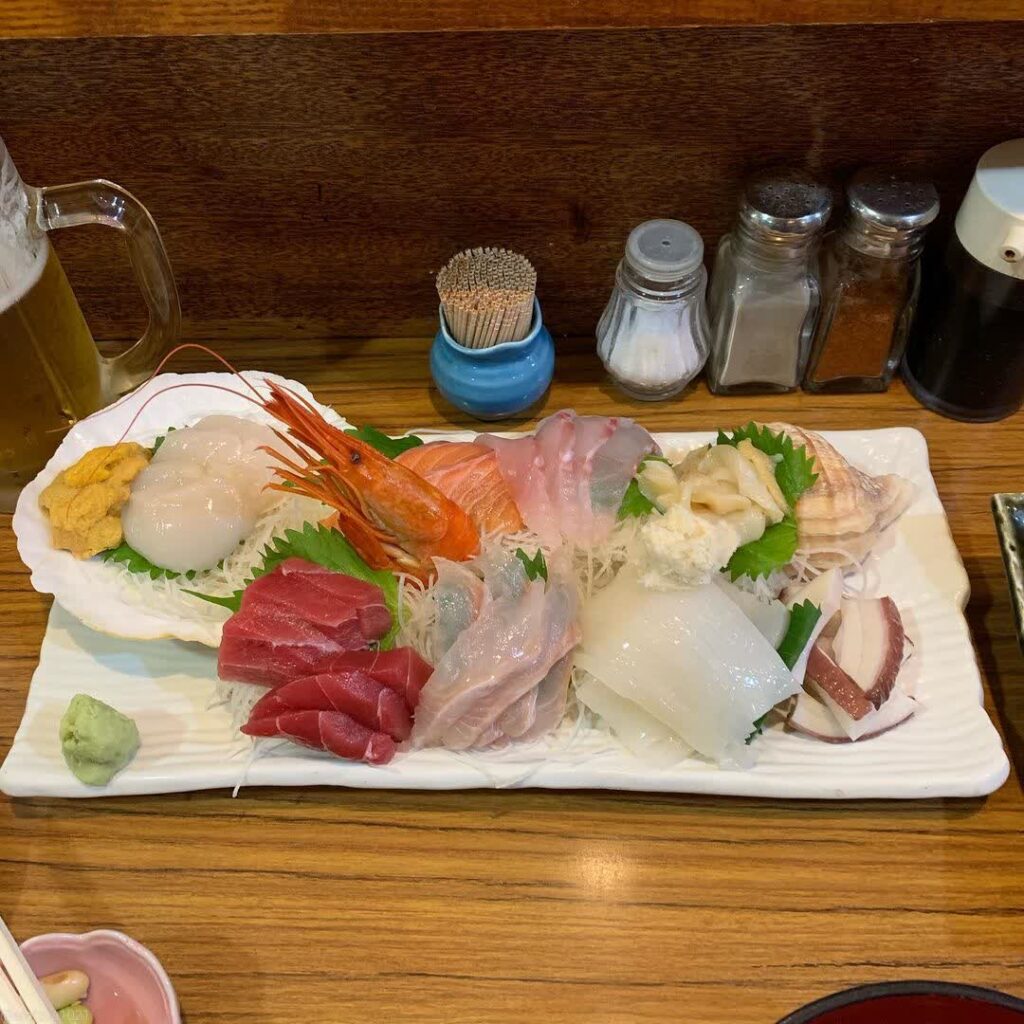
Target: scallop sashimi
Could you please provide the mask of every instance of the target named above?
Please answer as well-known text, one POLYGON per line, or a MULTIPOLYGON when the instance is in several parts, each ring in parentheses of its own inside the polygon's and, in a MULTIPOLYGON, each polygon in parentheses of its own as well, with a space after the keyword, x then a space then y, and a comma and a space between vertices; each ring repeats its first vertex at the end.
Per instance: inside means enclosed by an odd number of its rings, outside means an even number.
POLYGON ((482 534, 516 533, 522 530, 524 525, 519 509, 499 468, 496 452, 486 446, 470 442, 451 442, 442 440, 411 448, 400 454, 396 460, 431 483, 443 494, 465 510, 482 534))
POLYGON ((624 495, 643 456, 659 450, 650 433, 626 417, 577 416, 574 412, 563 410, 544 419, 533 436, 508 439, 492 435, 479 435, 476 442, 496 451, 499 466, 527 526, 547 543, 555 546, 564 540, 586 546, 601 542, 612 530, 624 495))
POLYGON ((776 651, 733 600, 714 584, 670 591, 655 591, 643 587, 635 571, 627 566, 607 588, 586 603, 581 616, 583 638, 575 663, 619 696, 633 702, 699 752, 715 760, 736 763, 747 761, 746 742, 755 721, 777 704, 800 689, 776 651))
POLYGON ((260 515, 280 500, 280 495, 264 490, 274 477, 274 459, 261 448, 278 443, 271 428, 235 416, 209 416, 192 426, 169 432, 147 467, 134 479, 130 498, 121 515, 126 542, 155 565, 176 572, 210 569, 230 554, 253 530, 260 515))

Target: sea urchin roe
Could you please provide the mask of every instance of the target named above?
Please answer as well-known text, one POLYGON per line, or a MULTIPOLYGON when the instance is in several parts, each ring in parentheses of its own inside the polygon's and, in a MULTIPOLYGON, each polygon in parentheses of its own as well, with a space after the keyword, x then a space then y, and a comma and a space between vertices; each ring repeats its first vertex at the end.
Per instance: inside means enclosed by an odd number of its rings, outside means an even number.
POLYGON ((85 559, 119 545, 124 537, 119 513, 130 497, 130 483, 149 462, 150 452, 133 442, 124 442, 111 446, 103 446, 89 451, 77 462, 63 471, 40 493, 39 504, 50 524, 52 542, 56 548, 70 551, 76 558, 85 559))

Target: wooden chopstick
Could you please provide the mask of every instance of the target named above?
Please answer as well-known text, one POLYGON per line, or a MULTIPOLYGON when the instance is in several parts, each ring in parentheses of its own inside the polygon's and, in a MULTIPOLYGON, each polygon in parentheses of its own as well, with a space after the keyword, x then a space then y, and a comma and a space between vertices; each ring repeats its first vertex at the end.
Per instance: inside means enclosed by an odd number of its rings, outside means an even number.
POLYGON ((0 1020, 8 1024, 38 1024, 27 1008, 4 971, 0 968, 0 1020))
MULTIPOLYGON (((8 1024, 60 1024, 59 1018, 37 978, 25 959, 16 941, 4 922, 0 917, 0 965, 7 974, 4 980, 24 1007, 25 1015, 9 1020, 8 1024)), ((4 1008, 5 1017, 16 1011, 18 1006, 12 1004, 11 1010, 4 1008)), ((9 997, 5 986, 0 986, 0 998, 9 997)))

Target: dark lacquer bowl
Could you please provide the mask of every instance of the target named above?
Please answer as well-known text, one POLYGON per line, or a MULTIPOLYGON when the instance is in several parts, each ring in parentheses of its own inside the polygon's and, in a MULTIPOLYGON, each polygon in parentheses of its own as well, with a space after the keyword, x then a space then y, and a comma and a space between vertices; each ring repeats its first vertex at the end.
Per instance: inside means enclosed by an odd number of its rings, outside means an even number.
POLYGON ((855 987, 818 1000, 787 1016, 778 1024, 1022 1024, 1024 1020, 1024 1001, 999 992, 972 986, 938 982, 910 981, 875 984, 855 987))

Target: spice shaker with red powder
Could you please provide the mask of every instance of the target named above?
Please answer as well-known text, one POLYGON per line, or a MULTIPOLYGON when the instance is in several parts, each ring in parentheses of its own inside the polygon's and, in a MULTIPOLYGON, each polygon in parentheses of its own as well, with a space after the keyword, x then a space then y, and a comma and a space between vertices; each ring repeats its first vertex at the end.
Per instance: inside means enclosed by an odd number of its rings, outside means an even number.
POLYGON ((846 186, 848 209, 844 224, 826 238, 822 262, 822 310, 802 386, 811 392, 848 392, 885 391, 903 354, 916 305, 920 280, 919 260, 926 228, 938 214, 939 202, 935 185, 894 169, 877 167, 859 171, 846 186))

